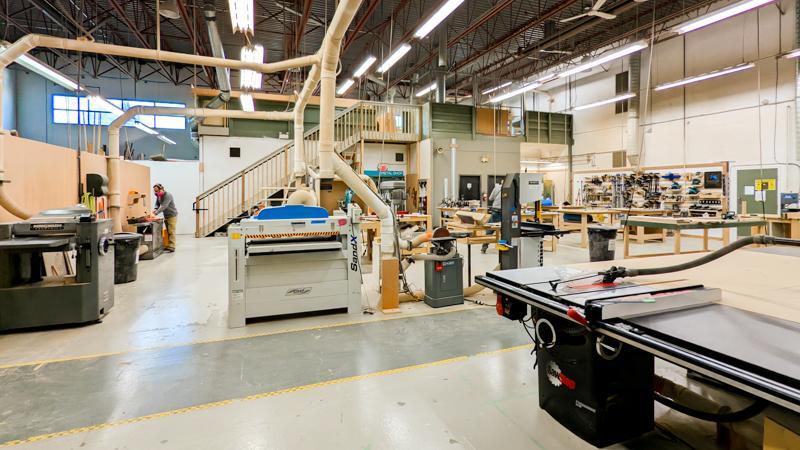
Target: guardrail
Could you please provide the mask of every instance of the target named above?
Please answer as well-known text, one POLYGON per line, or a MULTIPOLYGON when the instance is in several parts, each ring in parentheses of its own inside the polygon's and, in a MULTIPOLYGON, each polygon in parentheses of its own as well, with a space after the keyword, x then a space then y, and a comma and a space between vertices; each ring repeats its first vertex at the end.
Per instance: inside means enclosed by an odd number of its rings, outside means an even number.
MULTIPOLYGON (((209 235, 281 190, 285 192, 290 189, 294 144, 289 143, 219 183, 198 196, 194 204, 196 216, 196 237, 204 237, 209 235)), ((415 142, 421 138, 421 108, 416 105, 390 104, 364 101, 338 113, 334 122, 334 139, 336 143, 335 151, 342 151, 362 140, 394 142, 415 142)), ((308 167, 318 167, 319 125, 304 133, 304 151, 308 167)))

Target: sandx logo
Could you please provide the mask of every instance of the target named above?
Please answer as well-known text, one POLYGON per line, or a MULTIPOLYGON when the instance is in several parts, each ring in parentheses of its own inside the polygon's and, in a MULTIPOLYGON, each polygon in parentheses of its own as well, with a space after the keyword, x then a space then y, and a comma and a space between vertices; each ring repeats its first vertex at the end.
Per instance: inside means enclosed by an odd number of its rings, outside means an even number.
POLYGON ((358 272, 358 239, 356 235, 350 235, 350 242, 352 253, 352 260, 350 266, 351 271, 358 272))

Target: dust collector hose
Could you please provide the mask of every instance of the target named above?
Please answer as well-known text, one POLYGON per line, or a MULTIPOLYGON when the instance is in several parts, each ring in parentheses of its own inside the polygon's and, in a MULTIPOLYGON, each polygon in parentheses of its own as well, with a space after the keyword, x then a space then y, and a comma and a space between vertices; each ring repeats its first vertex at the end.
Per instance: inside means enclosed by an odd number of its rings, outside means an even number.
POLYGON ((743 409, 736 411, 724 413, 714 413, 696 410, 676 402, 659 393, 655 392, 655 400, 670 408, 695 418, 707 421, 721 423, 727 423, 740 422, 749 419, 762 412, 769 404, 766 400, 758 399, 743 409))
POLYGON ((454 246, 448 253, 444 255, 428 254, 419 254, 411 255, 410 258, 419 261, 444 261, 452 259, 456 255, 457 251, 454 246))
POLYGON ((694 260, 675 265, 655 268, 633 269, 627 269, 623 267, 613 267, 607 271, 599 272, 599 274, 604 276, 603 282, 610 283, 617 278, 665 274, 686 270, 700 266, 720 258, 738 249, 752 244, 773 245, 800 246, 800 240, 791 239, 762 235, 756 235, 739 239, 715 251, 694 260))

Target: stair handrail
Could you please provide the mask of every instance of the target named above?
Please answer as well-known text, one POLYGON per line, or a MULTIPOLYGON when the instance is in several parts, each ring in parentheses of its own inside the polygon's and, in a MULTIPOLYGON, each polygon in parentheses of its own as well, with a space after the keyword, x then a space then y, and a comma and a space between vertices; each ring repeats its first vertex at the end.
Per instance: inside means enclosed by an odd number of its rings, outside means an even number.
MULTIPOLYGON (((228 184, 252 170, 285 152, 294 146, 294 142, 290 142, 279 148, 223 180, 198 195, 196 199, 201 200, 207 197, 228 184)), ((359 107, 363 102, 359 102, 343 110, 339 111, 336 115, 334 121, 359 107)), ((319 130, 319 124, 304 132, 303 139, 312 135, 319 130)))

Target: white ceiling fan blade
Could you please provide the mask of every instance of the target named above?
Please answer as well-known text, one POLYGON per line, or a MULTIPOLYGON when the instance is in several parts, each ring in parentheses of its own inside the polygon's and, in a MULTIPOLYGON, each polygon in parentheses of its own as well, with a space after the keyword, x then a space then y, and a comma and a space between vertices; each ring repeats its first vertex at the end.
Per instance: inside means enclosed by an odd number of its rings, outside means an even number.
POLYGON ((594 11, 594 14, 591 14, 591 15, 605 19, 609 20, 614 19, 617 17, 616 15, 598 11, 594 11))
POLYGON ((560 20, 560 22, 569 22, 580 18, 589 16, 589 13, 584 13, 572 17, 560 20))
POLYGON ((602 8, 602 7, 606 2, 608 0, 597 0, 597 2, 592 6, 591 10, 596 11, 597 11, 602 8))

